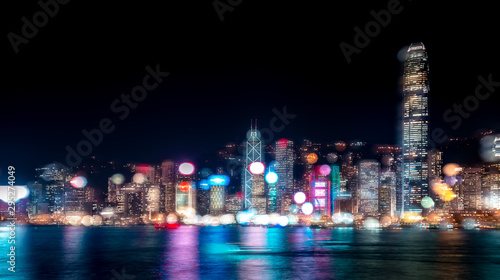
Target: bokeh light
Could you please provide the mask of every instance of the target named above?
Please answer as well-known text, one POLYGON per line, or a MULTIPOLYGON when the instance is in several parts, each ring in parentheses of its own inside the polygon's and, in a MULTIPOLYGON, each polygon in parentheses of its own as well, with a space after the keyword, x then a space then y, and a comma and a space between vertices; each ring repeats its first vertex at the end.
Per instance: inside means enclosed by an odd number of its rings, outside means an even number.
POLYGON ((329 175, 331 171, 331 167, 330 166, 325 164, 326 165, 321 165, 319 169, 319 173, 324 176, 328 176, 329 175))
POLYGON ((233 224, 235 223, 235 219, 234 215, 230 214, 225 214, 220 217, 220 223, 223 225, 228 225, 233 224))
POLYGON ((430 208, 434 206, 434 202, 431 197, 425 196, 427 197, 422 198, 421 203, 422 207, 426 208, 430 208))
POLYGON ((202 178, 207 178, 214 173, 212 171, 210 168, 202 168, 200 172, 201 179, 202 178))
POLYGON ((282 227, 286 227, 289 223, 289 219, 288 216, 280 216, 278 219, 278 225, 282 227))
POLYGON ((188 192, 190 187, 190 183, 185 181, 184 181, 180 183, 179 186, 180 191, 184 192, 188 192))
POLYGON ((480 142, 480 145, 479 154, 482 160, 486 162, 499 162, 500 160, 500 135, 496 134, 498 135, 487 135, 482 138, 480 142))
POLYGON ((133 182, 137 184, 141 184, 145 183, 146 179, 146 176, 144 174, 140 173, 137 173, 133 175, 132 180, 133 182))
POLYGON ((475 229, 475 228, 477 225, 476 221, 474 219, 470 218, 467 218, 463 220, 462 225, 464 229, 470 230, 475 229))
POLYGON ((120 185, 124 183, 125 181, 125 177, 121 174, 118 173, 111 176, 111 181, 115 184, 120 185))
MULTIPOLYGON (((15 186, 15 201, 13 202, 17 203, 20 200, 28 197, 30 192, 29 190, 30 189, 25 186, 15 186)), ((0 199, 5 202, 8 203, 10 198, 13 196, 11 194, 9 198, 9 188, 10 186, 6 185, 8 186, 0 186, 0 199)))
POLYGON ((379 223, 381 227, 387 227, 391 225, 392 223, 392 219, 390 215, 385 215, 381 217, 379 223))
POLYGON ((171 213, 167 215, 166 219, 166 223, 171 224, 177 223, 178 219, 178 217, 175 213, 171 213))
POLYGON ((291 204, 289 208, 291 214, 297 214, 299 210, 299 207, 295 204, 291 204))
POLYGON ((306 194, 302 192, 296 192, 294 196, 294 200, 297 204, 301 204, 305 202, 306 200, 306 194))
POLYGON ((103 218, 99 215, 96 215, 92 216, 92 224, 95 226, 101 226, 103 223, 103 218))
POLYGON ((107 207, 103 209, 100 213, 100 214, 106 218, 109 218, 114 215, 114 209, 111 207, 107 207))
POLYGON ((280 139, 277 142, 278 147, 281 149, 285 149, 288 145, 288 140, 284 138, 280 139))
POLYGON ((302 213, 306 215, 311 215, 313 213, 314 209, 314 207, 312 203, 308 202, 304 203, 301 207, 302 213))
POLYGON ((179 172, 180 174, 188 176, 193 174, 195 170, 195 166, 192 163, 188 162, 184 162, 179 165, 179 172))
POLYGON ((261 162, 252 162, 249 166, 249 170, 252 174, 256 175, 264 173, 265 169, 265 167, 263 163, 261 162))
POLYGON ((327 158, 326 156, 328 162, 331 163, 335 163, 338 159, 338 157, 336 153, 331 153, 327 154, 327 158))
POLYGON ((85 226, 87 226, 87 227, 92 225, 92 216, 88 215, 86 215, 81 219, 81 223, 85 226))
POLYGON ((346 148, 346 143, 342 141, 337 142, 335 143, 335 147, 338 152, 343 152, 346 148))
POLYGON ((291 225, 297 225, 299 222, 299 218, 295 215, 292 214, 287 216, 288 218, 288 224, 291 225))
POLYGON ((226 175, 210 175, 208 179, 208 181, 209 185, 214 186, 225 186, 229 185, 230 181, 230 178, 226 175))
POLYGON ((406 223, 413 224, 421 221, 422 217, 420 214, 421 213, 413 212, 404 212, 404 214, 402 218, 402 221, 406 223))
POLYGON ((71 179, 70 183, 73 187, 78 188, 84 188, 87 184, 87 179, 85 177, 81 176, 75 176, 75 177, 71 179))
POLYGON ((265 177, 266 182, 270 184, 274 184, 278 181, 278 177, 277 173, 273 172, 268 172, 265 177))
POLYGON ((256 215, 254 219, 254 224, 257 225, 262 225, 264 226, 269 225, 270 221, 270 219, 269 215, 265 214, 259 214, 261 215, 256 215))
POLYGON ((444 181, 447 185, 452 186, 456 185, 458 181, 456 177, 457 176, 445 176, 444 181))
POLYGON ((306 159, 307 163, 311 164, 315 164, 317 161, 318 160, 318 156, 314 153, 309 153, 306 157, 306 159))
POLYGON ((378 219, 372 217, 368 217, 364 222, 364 224, 363 224, 365 229, 378 229, 380 228, 380 224, 378 219))
POLYGON ((209 183, 208 179, 203 179, 199 181, 198 185, 200 189, 205 190, 210 190, 211 186, 209 183))
POLYGON ((339 212, 340 213, 335 213, 332 217, 332 221, 337 224, 352 224, 354 220, 353 215, 349 213, 339 212))
POLYGON ((246 211, 241 211, 237 213, 236 218, 237 222, 241 225, 245 225, 249 224, 253 216, 253 214, 251 211, 245 210, 246 211))
POLYGON ((429 223, 431 224, 435 224, 439 223, 440 219, 439 215, 433 212, 434 213, 429 213, 426 218, 429 223))
POLYGON ((272 213, 270 214, 269 215, 269 224, 272 225, 277 225, 279 221, 280 216, 281 215, 276 213, 272 213))
POLYGON ((443 173, 447 176, 453 176, 458 174, 461 170, 460 166, 458 164, 454 163, 449 163, 445 165, 444 165, 443 169, 443 173))

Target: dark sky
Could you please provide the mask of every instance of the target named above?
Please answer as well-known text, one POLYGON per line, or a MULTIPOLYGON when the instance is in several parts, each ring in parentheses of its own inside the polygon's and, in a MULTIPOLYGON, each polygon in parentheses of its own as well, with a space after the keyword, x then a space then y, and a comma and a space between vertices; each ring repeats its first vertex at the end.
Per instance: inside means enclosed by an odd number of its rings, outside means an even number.
POLYGON ((1 123, 0 172, 3 181, 7 165, 16 165, 22 182, 35 167, 53 161, 65 162, 67 144, 73 147, 84 138, 81 131, 97 128, 101 119, 110 118, 116 127, 91 153, 103 158, 128 161, 159 162, 166 158, 186 159, 195 158, 205 151, 218 149, 228 142, 242 141, 253 117, 259 119, 259 127, 268 127, 275 107, 297 115, 275 138, 288 137, 295 140, 329 141, 358 139, 372 143, 396 143, 400 95, 398 86, 401 69, 397 54, 400 49, 416 41, 423 41, 429 53, 431 88, 431 128, 442 127, 450 137, 474 135, 478 129, 499 129, 498 91, 485 101, 455 131, 443 119, 443 113, 455 103, 462 103, 466 97, 473 94, 480 75, 500 81, 499 65, 497 9, 490 3, 475 2, 464 5, 458 2, 438 3, 434 1, 401 1, 402 12, 392 15, 391 20, 348 64, 339 47, 340 42, 353 43, 355 25, 363 29, 373 18, 369 11, 387 9, 388 1, 243 1, 220 20, 212 1, 105 1, 72 1, 59 7, 57 14, 15 53, 8 37, 9 31, 22 36, 23 16, 32 21, 33 14, 41 9, 36 1, 7 1, 1 11, 3 39, 1 123), (142 83, 146 65, 157 66, 171 74, 122 121, 110 108, 113 101, 142 83))

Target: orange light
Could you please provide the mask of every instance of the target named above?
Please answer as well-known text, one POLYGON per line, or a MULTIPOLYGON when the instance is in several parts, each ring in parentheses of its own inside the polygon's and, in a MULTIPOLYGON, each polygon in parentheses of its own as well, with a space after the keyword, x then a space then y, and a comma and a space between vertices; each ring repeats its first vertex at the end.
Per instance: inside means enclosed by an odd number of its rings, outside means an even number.
POLYGON ((188 192, 188 191, 190 187, 190 183, 185 181, 183 182, 181 182, 179 186, 180 190, 183 192, 188 192))

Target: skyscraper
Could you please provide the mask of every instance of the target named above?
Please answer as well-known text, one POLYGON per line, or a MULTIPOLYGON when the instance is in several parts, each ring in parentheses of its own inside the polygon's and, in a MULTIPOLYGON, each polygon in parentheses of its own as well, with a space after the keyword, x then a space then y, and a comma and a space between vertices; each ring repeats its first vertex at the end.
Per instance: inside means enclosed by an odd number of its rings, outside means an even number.
POLYGON ((252 208, 256 210, 258 215, 259 214, 266 214, 267 206, 267 197, 266 186, 264 178, 264 174, 257 174, 253 176, 252 183, 252 196, 251 198, 252 208))
POLYGON ((293 172, 294 156, 293 145, 293 141, 282 139, 276 142, 276 164, 275 171, 278 176, 278 180, 276 184, 277 197, 276 198, 276 212, 282 214, 288 214, 290 205, 292 203, 293 191, 293 182, 294 178, 293 172))
POLYGON ((359 163, 359 213, 366 214, 374 214, 378 212, 379 204, 379 183, 380 165, 377 161, 373 160, 364 160, 359 163))
POLYGON ((216 216, 224 214, 225 210, 225 186, 221 185, 213 185, 210 190, 209 209, 209 213, 212 215, 216 216))
POLYGON ((252 203, 253 175, 249 169, 250 164, 254 162, 264 162, 263 146, 262 144, 260 132, 257 130, 257 126, 251 125, 250 129, 247 133, 247 138, 244 144, 244 158, 242 187, 244 195, 244 208, 250 208, 253 206, 252 203))
POLYGON ((176 179, 176 175, 175 177, 176 172, 175 163, 170 160, 164 160, 161 165, 161 184, 160 191, 161 197, 160 201, 164 204, 164 211, 167 213, 175 212, 176 208, 175 207, 176 193, 175 189, 176 179))
POLYGON ((379 197, 379 213, 383 215, 388 215, 392 216, 396 210, 396 173, 391 171, 387 171, 380 174, 379 197))
POLYGON ((428 167, 429 139, 429 81, 428 77, 429 69, 427 53, 424 44, 420 42, 411 44, 407 51, 407 58, 404 62, 403 77, 403 155, 402 159, 403 169, 403 188, 402 211, 423 211, 420 204, 422 197, 426 196, 428 191, 428 167))

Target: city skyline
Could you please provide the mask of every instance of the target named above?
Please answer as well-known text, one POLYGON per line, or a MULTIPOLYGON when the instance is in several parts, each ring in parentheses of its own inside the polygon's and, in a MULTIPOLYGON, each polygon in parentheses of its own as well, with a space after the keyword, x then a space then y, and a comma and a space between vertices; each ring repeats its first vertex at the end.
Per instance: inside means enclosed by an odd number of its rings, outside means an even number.
MULTIPOLYGON (((393 15, 390 24, 348 63, 338 46, 342 42, 352 44, 355 26, 362 28, 372 19, 370 12, 385 9, 387 3, 365 3, 360 6, 349 3, 337 4, 334 10, 346 11, 345 17, 332 19, 326 13, 329 9, 303 14, 303 7, 288 3, 287 12, 296 12, 309 19, 299 24, 286 17, 286 29, 265 28, 277 24, 274 15, 281 7, 278 3, 268 4, 263 10, 255 4, 241 6, 221 23, 209 4, 209 13, 195 12, 205 23, 199 31, 197 23, 185 26, 197 36, 186 36, 183 32, 168 31, 180 44, 164 44, 158 34, 163 34, 161 17, 175 27, 180 15, 150 17, 129 22, 120 17, 123 27, 130 30, 135 26, 149 33, 132 32, 133 44, 128 40, 123 30, 118 31, 116 41, 109 42, 103 53, 91 45, 84 51, 78 51, 80 41, 75 33, 91 36, 77 24, 85 13, 93 14, 89 6, 84 5, 79 9, 66 5, 66 13, 60 12, 55 19, 68 23, 45 28, 28 45, 22 45, 18 54, 6 58, 5 98, 0 115, 11 120, 3 125, 11 134, 2 150, 1 164, 18 163, 31 170, 48 162, 65 160, 67 145, 75 149, 78 142, 85 139, 82 130, 90 131, 99 127, 99 120, 109 117, 113 119, 116 129, 103 137, 101 145, 94 147, 92 153, 103 159, 126 161, 160 162, 165 158, 197 158, 206 151, 219 149, 222 143, 243 141, 249 120, 257 118, 264 128, 274 116, 273 107, 280 111, 286 106, 289 113, 297 115, 279 135, 299 142, 303 135, 315 142, 360 140, 370 143, 397 143, 401 134, 393 129, 400 126, 398 106, 402 100, 399 83, 402 70, 397 53, 413 42, 423 41, 432 54, 430 75, 434 96, 430 101, 432 129, 441 128, 449 138, 473 136, 481 129, 498 129, 495 104, 499 100, 495 94, 479 104, 479 109, 463 119, 459 128, 455 129, 456 121, 444 121, 443 114, 473 94, 481 76, 496 81, 496 56, 489 55, 488 48, 494 44, 475 44, 473 40, 456 40, 477 36, 491 40, 485 27, 492 17, 482 16, 471 23, 475 28, 463 28, 465 23, 456 15, 447 12, 447 4, 402 3, 404 8, 401 14, 393 15), (143 81, 147 66, 154 68, 158 63, 162 72, 171 72, 122 122, 110 108, 111 104, 143 81), (425 31, 441 25, 441 14, 448 14, 453 25, 444 36, 425 31), (265 13, 254 29, 244 24, 255 13, 265 13), (337 32, 336 40, 327 44, 329 32, 337 32), (146 34, 154 40, 152 44, 140 43, 146 34), (214 44, 200 47, 195 37, 214 44), (24 69, 32 69, 36 75, 24 75, 24 69), (60 59, 62 55, 73 57, 74 61, 60 59), (66 47, 52 49, 52 42, 66 47), (264 39, 268 40, 268 45, 254 43, 264 39), (129 53, 140 54, 140 58, 130 58, 129 53), (254 48, 249 52, 238 52, 250 46, 254 48), (47 72, 47 65, 58 66, 47 72), (421 14, 426 14, 426 20, 419 19, 421 14), (468 49, 467 56, 463 55, 462 49, 468 49), (55 34, 67 34, 66 39, 55 34), (206 141, 196 141, 208 135, 206 141), (331 111, 330 117, 321 117, 331 111), (377 71, 382 64, 385 70, 377 71)), ((88 27, 99 38, 105 39, 107 32, 98 28, 113 7, 105 5, 88 27)), ((22 26, 21 16, 28 16, 21 5, 12 8, 8 31, 17 33, 22 26)), ((20 170, 19 179, 30 177, 32 171, 20 170)), ((185 4, 179 3, 171 6, 185 11, 185 4)), ((135 13, 134 7, 124 5, 123 10, 135 13)), ((471 8, 479 15, 486 11, 481 8, 471 8)), ((459 11, 464 7, 454 6, 459 11)))
POLYGON ((235 0, 106 2, 100 1, 41 0, 6 2, 1 26, 3 37, 0 167, 0 246, 3 257, 0 279, 43 279, 329 279, 496 279, 500 273, 500 83, 500 57, 496 47, 497 9, 493 2, 467 4, 422 0, 344 1, 253 1, 235 0))

